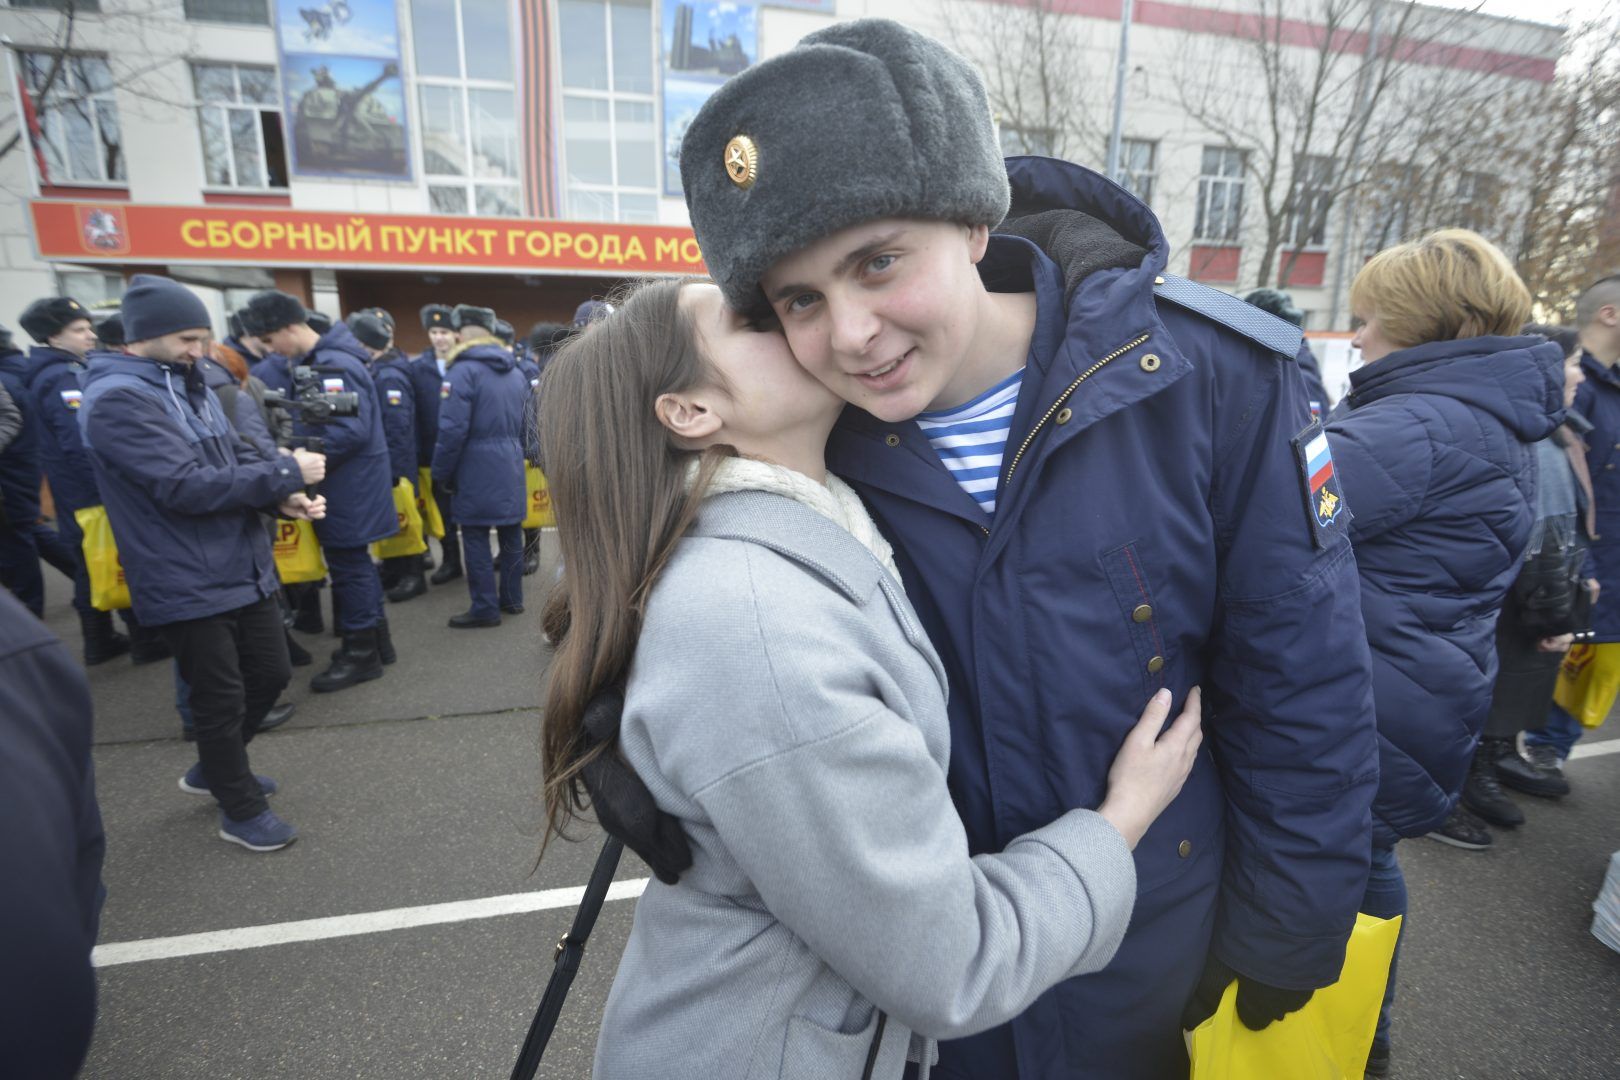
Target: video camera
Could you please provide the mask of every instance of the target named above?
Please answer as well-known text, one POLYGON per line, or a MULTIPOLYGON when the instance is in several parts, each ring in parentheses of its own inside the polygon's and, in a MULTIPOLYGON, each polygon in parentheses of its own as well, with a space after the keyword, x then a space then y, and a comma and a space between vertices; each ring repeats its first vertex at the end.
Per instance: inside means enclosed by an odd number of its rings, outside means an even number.
MULTIPOLYGON (((317 366, 299 365, 293 369, 294 395, 290 397, 278 390, 266 390, 265 405, 281 411, 308 425, 321 425, 331 423, 337 419, 359 415, 359 393, 352 391, 328 391, 321 377, 325 374, 342 376, 344 369, 333 366, 317 366)), ((317 436, 305 436, 300 439, 311 452, 322 452, 322 440, 317 436)))

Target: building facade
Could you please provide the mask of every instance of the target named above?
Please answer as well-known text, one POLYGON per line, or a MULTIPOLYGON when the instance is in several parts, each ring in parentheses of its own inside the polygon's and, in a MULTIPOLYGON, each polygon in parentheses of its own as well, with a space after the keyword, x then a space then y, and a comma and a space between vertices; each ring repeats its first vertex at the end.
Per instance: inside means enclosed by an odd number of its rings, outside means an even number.
MULTIPOLYGON (((279 286, 332 315, 375 304, 394 309, 406 347, 422 344, 412 311, 431 300, 492 305, 522 331, 535 320, 567 318, 577 303, 630 276, 699 271, 673 153, 688 118, 726 77, 835 20, 877 15, 898 18, 957 46, 986 72, 1007 152, 1052 153, 1103 168, 1120 33, 1120 0, 969 0, 921 4, 885 0, 279 0, 8 0, 0 15, 11 67, 0 130, 0 320, 10 326, 29 300, 61 289, 89 304, 114 303, 130 273, 164 271, 194 286, 220 318, 252 290, 279 286), (1044 101, 1023 89, 1034 79, 1048 86, 1044 101)), ((1118 178, 1157 210, 1175 250, 1171 269, 1237 292, 1285 275, 1313 330, 1344 327, 1343 280, 1374 247, 1404 235, 1413 218, 1386 207, 1419 150, 1458 137, 1398 122, 1421 100, 1499 100, 1551 83, 1561 44, 1559 28, 1371 0, 1212 0, 1135 5, 1118 178), (1330 75, 1336 94, 1305 109, 1265 76, 1279 68, 1292 86, 1330 75), (1267 144, 1262 136, 1279 112, 1297 126, 1359 135, 1267 144)), ((1485 229, 1522 181, 1502 159, 1490 165, 1445 169, 1424 212, 1485 229)))

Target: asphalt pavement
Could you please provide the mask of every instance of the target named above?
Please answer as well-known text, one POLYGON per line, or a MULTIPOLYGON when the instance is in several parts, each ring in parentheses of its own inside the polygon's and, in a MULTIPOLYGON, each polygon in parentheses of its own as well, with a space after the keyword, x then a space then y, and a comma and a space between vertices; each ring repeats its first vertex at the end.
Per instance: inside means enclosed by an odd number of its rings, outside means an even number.
MULTIPOLYGON (((381 680, 329 696, 308 693, 313 668, 296 669, 287 698, 299 707, 292 722, 252 743, 253 766, 282 784, 273 805, 302 835, 285 851, 258 856, 216 839, 212 800, 183 794, 175 782, 196 757, 180 736, 168 663, 135 668, 122 659, 89 670, 97 711, 95 764, 108 841, 99 969, 100 1018, 84 1077, 131 1080, 503 1078, 508 1075, 574 903, 595 859, 599 836, 583 829, 577 842, 555 844, 539 866, 538 696, 548 651, 538 627, 545 572, 526 580, 528 612, 493 630, 451 631, 444 621, 468 604, 461 581, 389 610, 400 661, 381 680)), ((1482 854, 1418 839, 1399 847, 1413 897, 1401 962, 1393 1076, 1403 1080, 1614 1080, 1620 1076, 1620 958, 1590 935, 1591 907, 1611 852, 1620 847, 1620 753, 1589 753, 1568 766, 1575 793, 1558 803, 1521 799, 1530 821, 1482 854)), ((587 1078, 601 1009, 631 923, 633 900, 607 904, 540 1077, 587 1078)), ((62 579, 51 575, 47 621, 77 652, 78 634, 62 579)), ((1620 720, 1587 740, 1593 750, 1620 750, 1620 720)), ((647 877, 646 868, 628 855, 617 876, 628 883, 647 877)), ((299 637, 320 658, 336 644, 329 635, 299 637)))

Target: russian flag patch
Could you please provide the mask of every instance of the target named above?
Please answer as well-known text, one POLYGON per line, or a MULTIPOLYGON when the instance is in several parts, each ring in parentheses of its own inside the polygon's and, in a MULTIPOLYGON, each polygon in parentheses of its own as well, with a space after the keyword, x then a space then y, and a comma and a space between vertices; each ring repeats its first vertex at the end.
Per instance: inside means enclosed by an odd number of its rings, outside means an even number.
POLYGON ((70 389, 59 392, 64 406, 70 410, 78 410, 82 402, 82 391, 77 389, 70 389))
POLYGON ((403 396, 402 391, 398 389, 385 389, 388 404, 392 406, 401 405, 403 396))
POLYGON ((1313 419, 1312 423, 1291 441, 1300 472, 1306 512, 1313 541, 1318 548, 1326 547, 1332 535, 1346 533, 1351 517, 1334 464, 1329 440, 1319 420, 1313 419))
POLYGON ((441 382, 440 395, 442 399, 447 399, 450 395, 452 389, 451 384, 447 379, 441 382))

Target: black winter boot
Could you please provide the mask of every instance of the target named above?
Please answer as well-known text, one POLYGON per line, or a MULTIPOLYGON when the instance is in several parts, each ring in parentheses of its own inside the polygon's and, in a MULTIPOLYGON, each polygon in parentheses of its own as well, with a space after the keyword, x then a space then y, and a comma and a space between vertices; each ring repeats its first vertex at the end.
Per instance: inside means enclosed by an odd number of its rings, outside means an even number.
POLYGON ((321 590, 313 584, 306 584, 297 587, 296 613, 292 628, 305 633, 318 634, 324 631, 325 627, 321 603, 321 590))
POLYGON ((86 666, 94 666, 108 661, 129 652, 131 647, 130 638, 116 632, 110 612, 94 611, 87 615, 79 615, 83 640, 83 657, 86 666))
POLYGON ((1525 822, 1524 814, 1502 789, 1495 768, 1496 761, 1512 751, 1511 740, 1487 738, 1481 740, 1472 759, 1461 797, 1463 805, 1490 824, 1502 827, 1514 827, 1525 822))
POLYGON ((386 600, 395 603, 405 602, 425 594, 428 588, 423 561, 424 555, 410 557, 408 565, 402 568, 393 586, 385 591, 386 600))
POLYGON ((379 621, 375 629, 377 636, 379 659, 384 666, 396 663, 397 655, 391 637, 388 621, 385 617, 379 621))
POLYGON ((463 576, 462 556, 459 544, 459 535, 447 533, 441 542, 443 553, 443 562, 430 579, 433 585, 442 585, 459 578, 463 576))
POLYGON ((311 689, 318 693, 332 692, 381 677, 384 670, 378 653, 376 629, 370 629, 344 634, 342 647, 330 666, 311 681, 311 689))

